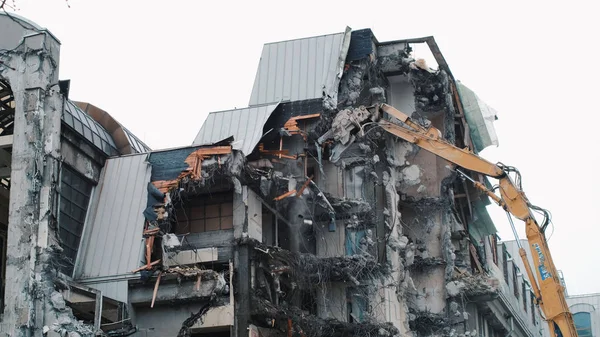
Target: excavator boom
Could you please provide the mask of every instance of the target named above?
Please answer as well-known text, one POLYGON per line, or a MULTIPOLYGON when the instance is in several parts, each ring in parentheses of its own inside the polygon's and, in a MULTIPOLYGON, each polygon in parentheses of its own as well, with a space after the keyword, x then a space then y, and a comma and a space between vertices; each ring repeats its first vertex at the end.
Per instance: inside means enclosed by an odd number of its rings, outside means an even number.
POLYGON ((525 249, 520 247, 519 252, 522 258, 539 306, 543 312, 553 337, 577 337, 577 332, 564 295, 564 288, 559 280, 557 271, 554 265, 544 233, 533 214, 532 209, 539 209, 531 205, 521 188, 514 183, 508 174, 510 170, 502 165, 492 163, 482 158, 468 149, 461 149, 443 139, 439 130, 433 127, 424 127, 412 120, 409 116, 386 104, 383 104, 374 108, 399 121, 399 123, 382 119, 378 122, 379 126, 389 133, 414 144, 462 168, 488 176, 499 180, 499 195, 489 190, 481 183, 471 179, 477 188, 485 193, 500 206, 515 217, 525 222, 527 239, 533 256, 533 270, 529 263, 525 249))

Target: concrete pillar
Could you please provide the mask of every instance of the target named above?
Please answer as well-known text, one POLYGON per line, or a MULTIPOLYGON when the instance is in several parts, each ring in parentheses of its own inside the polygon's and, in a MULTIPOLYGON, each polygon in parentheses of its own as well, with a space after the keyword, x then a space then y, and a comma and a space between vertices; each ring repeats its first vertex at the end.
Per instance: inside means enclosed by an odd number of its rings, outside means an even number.
POLYGON ((58 91, 58 53, 59 43, 52 35, 45 31, 27 31, 27 35, 15 49, 0 54, 0 76, 10 83, 16 101, 13 143, 6 272, 7 276, 4 317, 0 336, 42 336, 42 329, 45 324, 45 307, 49 305, 48 295, 53 291, 52 278, 48 278, 46 274, 50 270, 47 250, 52 242, 49 238, 55 227, 55 215, 54 199, 58 182, 62 99, 58 91))
MULTIPOLYGON (((248 337, 248 326, 250 318, 251 273, 250 246, 244 240, 249 237, 249 208, 255 206, 253 202, 249 202, 250 194, 254 195, 250 189, 246 186, 242 186, 240 193, 234 192, 233 205, 234 213, 233 217, 234 237, 239 243, 235 245, 234 252, 234 282, 233 286, 234 296, 234 327, 232 332, 232 336, 237 337, 248 337)), ((258 224, 254 223, 251 225, 255 226, 258 224)))

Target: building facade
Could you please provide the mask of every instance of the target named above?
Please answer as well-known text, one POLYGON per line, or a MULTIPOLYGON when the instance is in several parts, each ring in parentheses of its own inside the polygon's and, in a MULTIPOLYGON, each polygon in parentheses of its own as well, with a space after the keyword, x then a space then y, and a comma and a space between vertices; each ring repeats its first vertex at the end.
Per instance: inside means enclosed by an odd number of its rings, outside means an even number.
MULTIPOLYGON (((91 104, 68 100, 68 82, 58 80, 59 42, 51 33, 20 17, 1 14, 0 26, 6 33, 0 40, 2 116, 12 116, 14 127, 1 127, 0 142, 13 140, 4 157, 10 159, 5 207, 6 265, 2 332, 9 336, 277 336, 538 336, 541 318, 529 305, 526 286, 495 240, 495 228, 484 207, 490 202, 446 167, 449 163, 385 131, 382 122, 400 123, 381 109, 383 102, 407 114, 422 126, 435 126, 451 144, 476 151, 498 142, 492 125, 496 113, 460 82, 455 80, 433 37, 381 42, 367 29, 266 44, 262 53, 248 107, 210 113, 191 146, 153 152, 104 111, 91 104), (426 49, 430 56, 428 63, 411 55, 415 45, 426 49)), ((469 172, 474 179, 487 183, 485 177, 469 172)))

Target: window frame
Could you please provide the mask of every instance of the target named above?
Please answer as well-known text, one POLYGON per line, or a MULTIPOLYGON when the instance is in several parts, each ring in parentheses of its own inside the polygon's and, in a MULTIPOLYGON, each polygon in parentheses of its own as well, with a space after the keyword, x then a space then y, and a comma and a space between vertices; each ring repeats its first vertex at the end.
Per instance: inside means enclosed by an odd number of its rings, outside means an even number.
POLYGON ((201 196, 191 198, 181 203, 175 207, 176 223, 176 228, 175 233, 179 235, 183 234, 202 233, 224 230, 229 230, 233 229, 233 218, 234 214, 233 203, 233 192, 229 191, 225 193, 221 193, 205 197, 201 196), (218 228, 209 229, 207 227, 209 220, 219 219, 218 228), (214 212, 208 212, 206 209, 217 206, 218 215, 214 217, 214 212), (192 231, 194 225, 192 222, 196 222, 194 226, 202 226, 202 231, 197 227, 192 231), (223 205, 230 205, 229 209, 224 209, 223 205), (230 219, 230 221, 224 223, 224 219, 230 219))
POLYGON ((76 251, 74 258, 73 256, 68 271, 64 265, 60 272, 72 278, 74 273, 77 260, 79 256, 82 243, 86 228, 86 224, 93 195, 96 183, 89 179, 70 166, 62 163, 59 176, 59 184, 57 194, 58 200, 57 223, 57 235, 60 240, 61 247, 64 255, 71 259, 67 254, 67 249, 76 251), (72 176, 76 177, 89 186, 89 195, 85 196, 83 189, 76 187, 71 183, 66 182, 64 178, 65 171, 68 171, 72 176), (63 198, 71 205, 79 209, 83 212, 82 220, 77 219, 74 215, 63 211, 63 198), (63 230, 78 238, 76 250, 66 243, 61 234, 63 230), (68 217, 73 222, 81 226, 81 230, 79 234, 73 233, 73 231, 64 225, 64 220, 63 216, 68 217), (84 202, 85 206, 78 203, 72 197, 74 191, 87 197, 87 202, 84 202), (69 185, 71 196, 67 197, 64 189, 64 185, 69 185))
POLYGON ((578 336, 583 337, 594 337, 594 332, 593 328, 594 328, 592 312, 583 310, 572 313, 573 317, 573 321, 575 325, 577 332, 578 336), (576 320, 577 315, 581 315, 582 314, 586 314, 589 319, 589 327, 587 327, 581 328, 577 325, 576 320), (580 331, 582 330, 589 330, 589 335, 587 334, 581 334, 580 331))

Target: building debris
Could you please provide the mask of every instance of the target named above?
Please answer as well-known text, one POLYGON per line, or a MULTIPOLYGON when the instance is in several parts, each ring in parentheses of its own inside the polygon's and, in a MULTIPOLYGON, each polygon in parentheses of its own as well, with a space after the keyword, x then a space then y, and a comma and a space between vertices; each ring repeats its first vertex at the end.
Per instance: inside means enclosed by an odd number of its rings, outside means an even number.
MULTIPOLYGON (((47 31, 26 20, 0 13, 0 23, 10 28, 11 39, 0 37, 0 139, 30 139, 10 146, 12 164, 0 150, 0 167, 13 175, 0 181, 0 198, 20 197, 0 204, 12 205, 6 223, 23 223, 28 226, 8 226, 3 241, 7 251, 6 273, 14 282, 6 282, 5 318, 12 337, 55 333, 72 336, 189 336, 207 332, 241 337, 259 331, 266 336, 312 337, 351 336, 468 337, 483 326, 494 330, 493 336, 508 333, 507 319, 489 308, 509 307, 502 289, 521 290, 517 269, 508 263, 483 205, 486 200, 446 168, 447 162, 390 133, 387 127, 393 124, 423 131, 434 125, 451 145, 478 150, 497 141, 491 122, 496 116, 477 99, 465 106, 462 97, 475 97, 465 86, 457 84, 433 37, 379 43, 369 28, 265 45, 249 107, 210 113, 192 146, 153 152, 106 112, 90 104, 68 101, 68 83, 58 80, 59 42, 47 31), (415 45, 428 47, 435 62, 412 57, 415 45), (11 185, 24 189, 23 196, 8 192, 11 185), (24 260, 32 268, 21 268, 24 260)), ((510 315, 530 315, 518 321, 541 320, 539 313, 521 312, 521 304, 510 315)), ((531 326, 520 324, 520 336, 530 336, 531 326)), ((482 176, 468 172, 475 180, 484 181, 482 176)))

